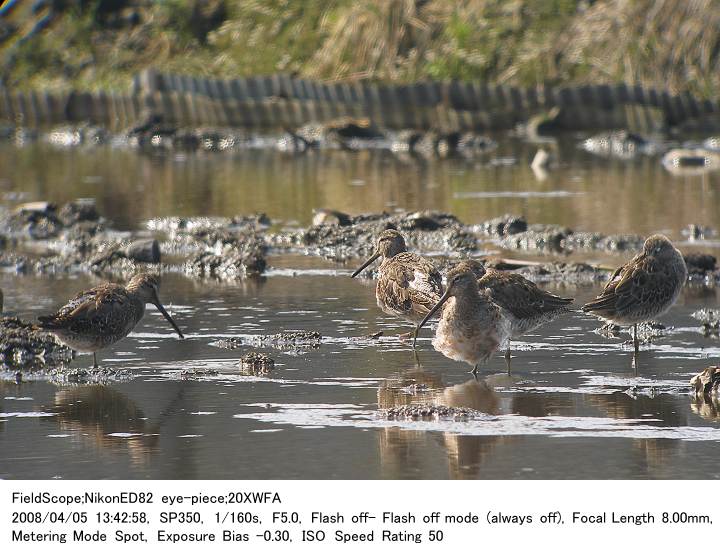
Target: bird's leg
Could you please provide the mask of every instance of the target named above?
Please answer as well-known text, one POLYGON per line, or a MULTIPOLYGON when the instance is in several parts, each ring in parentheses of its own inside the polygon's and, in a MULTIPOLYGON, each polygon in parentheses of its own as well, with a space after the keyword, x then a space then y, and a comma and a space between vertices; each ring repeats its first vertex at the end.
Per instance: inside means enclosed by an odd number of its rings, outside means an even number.
POLYGON ((634 347, 635 353, 636 355, 639 351, 639 344, 637 328, 637 324, 633 324, 633 333, 634 347))
POLYGON ((506 366, 507 374, 510 375, 511 375, 511 360, 508 356, 508 358, 506 358, 506 366))
POLYGON ((505 353, 505 357, 508 362, 511 358, 511 355, 510 340, 508 340, 507 348, 505 353))
POLYGON ((418 337, 419 328, 416 327, 414 330, 413 335, 413 341, 412 346, 414 352, 416 349, 417 335, 418 337))
POLYGON ((415 362, 417 368, 420 368, 421 366, 418 353, 414 348, 413 350, 413 354, 415 362))
POLYGON ((96 352, 93 352, 94 364, 93 368, 97 369, 98 368, 98 364, 97 359, 96 352))
POLYGON ((478 364, 475 364, 472 369, 471 372, 475 378, 477 378, 478 368, 478 364))

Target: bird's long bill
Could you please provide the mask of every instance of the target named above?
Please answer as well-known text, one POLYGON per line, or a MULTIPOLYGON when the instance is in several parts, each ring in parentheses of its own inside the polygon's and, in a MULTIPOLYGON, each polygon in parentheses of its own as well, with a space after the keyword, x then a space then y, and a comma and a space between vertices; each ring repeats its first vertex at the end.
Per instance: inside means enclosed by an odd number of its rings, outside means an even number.
POLYGON ((159 300, 156 300, 155 305, 157 308, 165 318, 172 326, 178 334, 180 338, 184 339, 184 336, 179 328, 175 322, 172 318, 167 312, 159 300))
POLYGON ((353 278, 360 274, 363 270, 371 264, 381 256, 380 252, 376 252, 352 274, 353 278))
POLYGON ((451 293, 451 289, 448 289, 439 300, 435 305, 428 313, 416 328, 416 331, 419 331, 435 313, 439 310, 446 300, 450 297, 451 293))

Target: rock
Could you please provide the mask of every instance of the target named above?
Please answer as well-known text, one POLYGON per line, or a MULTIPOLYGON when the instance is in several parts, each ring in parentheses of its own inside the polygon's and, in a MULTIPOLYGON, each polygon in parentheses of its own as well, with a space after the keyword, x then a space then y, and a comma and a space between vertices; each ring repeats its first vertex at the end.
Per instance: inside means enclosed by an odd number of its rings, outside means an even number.
POLYGON ((244 278, 251 275, 260 275, 264 270, 266 265, 265 258, 260 254, 252 254, 246 257, 238 253, 230 253, 227 255, 216 255, 212 253, 203 253, 188 261, 185 265, 186 273, 199 276, 210 276, 221 279, 235 279, 244 278))
POLYGON ((57 214, 64 226, 69 227, 79 222, 97 222, 100 218, 97 209, 95 199, 85 198, 74 201, 65 204, 57 214))
POLYGON ((720 153, 704 149, 691 149, 681 148, 668 151, 662 158, 662 165, 670 172, 677 175, 697 175, 710 171, 720 169, 720 153))
POLYGON ((563 242, 572 231, 558 226, 544 229, 540 229, 533 227, 525 231, 504 237, 500 244, 504 248, 516 250, 561 252, 564 250, 563 246, 563 242))
POLYGON ((47 216, 55 214, 57 206, 51 203, 44 201, 37 201, 35 202, 30 202, 19 205, 13 210, 14 214, 27 216, 28 215, 32 215, 47 216))
POLYGON ((250 374, 265 374, 271 371, 274 367, 274 360, 264 354, 256 352, 246 352, 240 360, 239 364, 241 370, 250 374))
POLYGON ((528 227, 527 221, 521 216, 508 214, 486 221, 474 227, 484 233, 494 237, 502 237, 527 231, 528 227))
POLYGON ((252 275, 258 275, 265 271, 266 265, 264 240, 252 230, 234 230, 219 228, 213 229, 201 229, 193 232, 192 237, 200 241, 209 247, 210 251, 199 254, 185 263, 186 273, 203 276, 212 276, 216 278, 237 279, 252 275))
POLYGON ((576 285, 581 284, 593 284, 599 282, 605 282, 609 277, 610 271, 606 269, 597 267, 584 263, 562 262, 549 262, 536 265, 532 265, 513 270, 530 280, 537 283, 563 283, 576 285))
POLYGON ((707 272, 713 272, 716 268, 716 258, 712 255, 700 253, 690 253, 684 254, 684 258, 689 274, 703 274, 707 272))
POLYGON ((342 226, 347 226, 351 224, 351 217, 345 213, 339 211, 328 209, 313 209, 313 218, 312 222, 313 226, 329 225, 342 226))
POLYGON ((580 145, 582 149, 599 156, 617 158, 626 160, 634 158, 637 154, 654 154, 659 148, 656 142, 650 141, 639 135, 625 130, 620 130, 596 135, 586 140, 580 145))
POLYGON ((124 251, 126 257, 136 262, 147 263, 152 263, 156 264, 161 262, 161 256, 159 242, 155 239, 150 239, 146 240, 138 240, 133 242, 126 247, 124 251))
POLYGON ((378 412, 380 418, 391 420, 464 420, 480 418, 487 418, 487 415, 474 409, 462 407, 450 407, 442 405, 430 405, 426 404, 422 405, 409 404, 383 409, 378 412))
POLYGON ((563 248, 570 250, 599 250, 613 252, 621 252, 630 250, 635 251, 641 250, 645 240, 642 236, 631 234, 618 234, 606 235, 598 233, 579 232, 575 232, 568 235, 562 242, 563 248))

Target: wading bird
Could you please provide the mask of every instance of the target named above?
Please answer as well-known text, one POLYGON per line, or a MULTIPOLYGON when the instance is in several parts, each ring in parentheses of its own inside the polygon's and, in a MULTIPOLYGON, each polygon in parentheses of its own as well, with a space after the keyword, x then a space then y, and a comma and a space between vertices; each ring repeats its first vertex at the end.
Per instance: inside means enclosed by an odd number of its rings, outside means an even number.
POLYGON ((432 343, 435 349, 447 357, 473 365, 472 373, 476 376, 478 365, 486 360, 501 346, 510 339, 511 323, 506 311, 492 301, 488 293, 480 291, 475 274, 466 263, 459 263, 447 273, 446 291, 417 327, 415 331, 415 336, 436 311, 442 307, 441 317, 432 343))
POLYGON ((493 302, 505 310, 510 323, 510 337, 505 354, 507 360, 511 357, 510 341, 532 331, 553 320, 558 316, 569 311, 573 298, 563 298, 541 289, 536 284, 517 273, 503 272, 492 269, 486 269, 480 261, 463 261, 455 268, 462 267, 471 270, 477 278, 480 291, 488 293, 493 302))
POLYGON ((687 269, 683 256, 664 235, 657 234, 647 238, 643 247, 643 251, 615 271, 599 296, 582 307, 583 311, 590 313, 612 324, 628 326, 633 325, 633 338, 635 353, 639 352, 639 343, 637 333, 637 325, 664 314, 676 301, 687 277, 687 269))
MULTIPOLYGON (((376 297, 378 306, 384 313, 401 318, 414 324, 420 323, 439 299, 443 292, 441 274, 429 260, 416 254, 408 252, 403 236, 398 231, 390 229, 381 233, 377 240, 377 245, 374 254, 353 273, 351 277, 355 277, 378 258, 383 259, 378 269, 378 278, 376 286, 376 297)), ((406 339, 411 333, 400 335, 406 339)))
POLYGON ((54 314, 39 317, 40 327, 56 335, 59 341, 78 352, 93 353, 94 367, 98 366, 96 352, 115 343, 128 335, 143 317, 147 303, 154 304, 182 339, 184 336, 174 321, 164 308, 158 297, 159 277, 155 274, 141 273, 134 276, 126 286, 110 283, 105 283, 78 294, 54 314))

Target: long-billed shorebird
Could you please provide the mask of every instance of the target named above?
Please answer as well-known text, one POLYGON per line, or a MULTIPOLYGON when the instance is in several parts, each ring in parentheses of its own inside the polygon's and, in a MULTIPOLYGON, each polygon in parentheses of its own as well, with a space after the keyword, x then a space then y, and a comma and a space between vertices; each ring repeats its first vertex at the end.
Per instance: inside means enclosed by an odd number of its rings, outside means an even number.
POLYGON ((476 277, 468 265, 463 263, 452 268, 447 274, 446 291, 416 328, 415 336, 436 311, 442 307, 441 317, 432 343, 434 348, 449 358, 473 365, 472 373, 476 376, 478 365, 486 360, 501 346, 510 339, 511 329, 511 322, 507 312, 494 302, 488 293, 479 289, 476 277))
POLYGON ((184 337, 178 326, 164 308, 158 297, 159 277, 155 274, 141 273, 134 276, 126 286, 112 283, 105 283, 78 294, 54 314, 39 317, 41 328, 52 332, 62 343, 79 352, 93 353, 94 367, 98 367, 96 352, 115 343, 128 335, 143 317, 147 303, 154 304, 176 331, 180 338, 184 337))
MULTIPOLYGON (((355 277, 378 258, 383 258, 378 270, 378 278, 376 286, 376 297, 378 306, 384 313, 401 318, 414 324, 418 324, 438 301, 443 293, 442 278, 440 273, 430 261, 419 255, 408 252, 404 238, 398 231, 390 229, 381 233, 377 240, 375 253, 353 273, 351 277, 355 277)), ((408 337, 410 333, 401 336, 408 337)))
POLYGON ((468 260, 458 264, 456 268, 466 268, 472 271, 478 280, 478 286, 481 292, 488 293, 493 302, 505 310, 510 322, 510 333, 505 354, 506 359, 510 359, 511 353, 510 345, 511 339, 516 339, 525 334, 530 332, 551 321, 560 315, 569 311, 573 299, 558 296, 539 288, 536 284, 519 274, 488 269, 479 261, 468 260))
POLYGON ((657 234, 648 237, 644 243, 643 250, 630 261, 615 271, 599 296, 582 307, 583 311, 590 313, 612 324, 628 326, 633 325, 633 338, 635 353, 640 349, 637 333, 637 325, 662 315, 675 303, 687 278, 687 269, 683 256, 664 235, 657 234))

